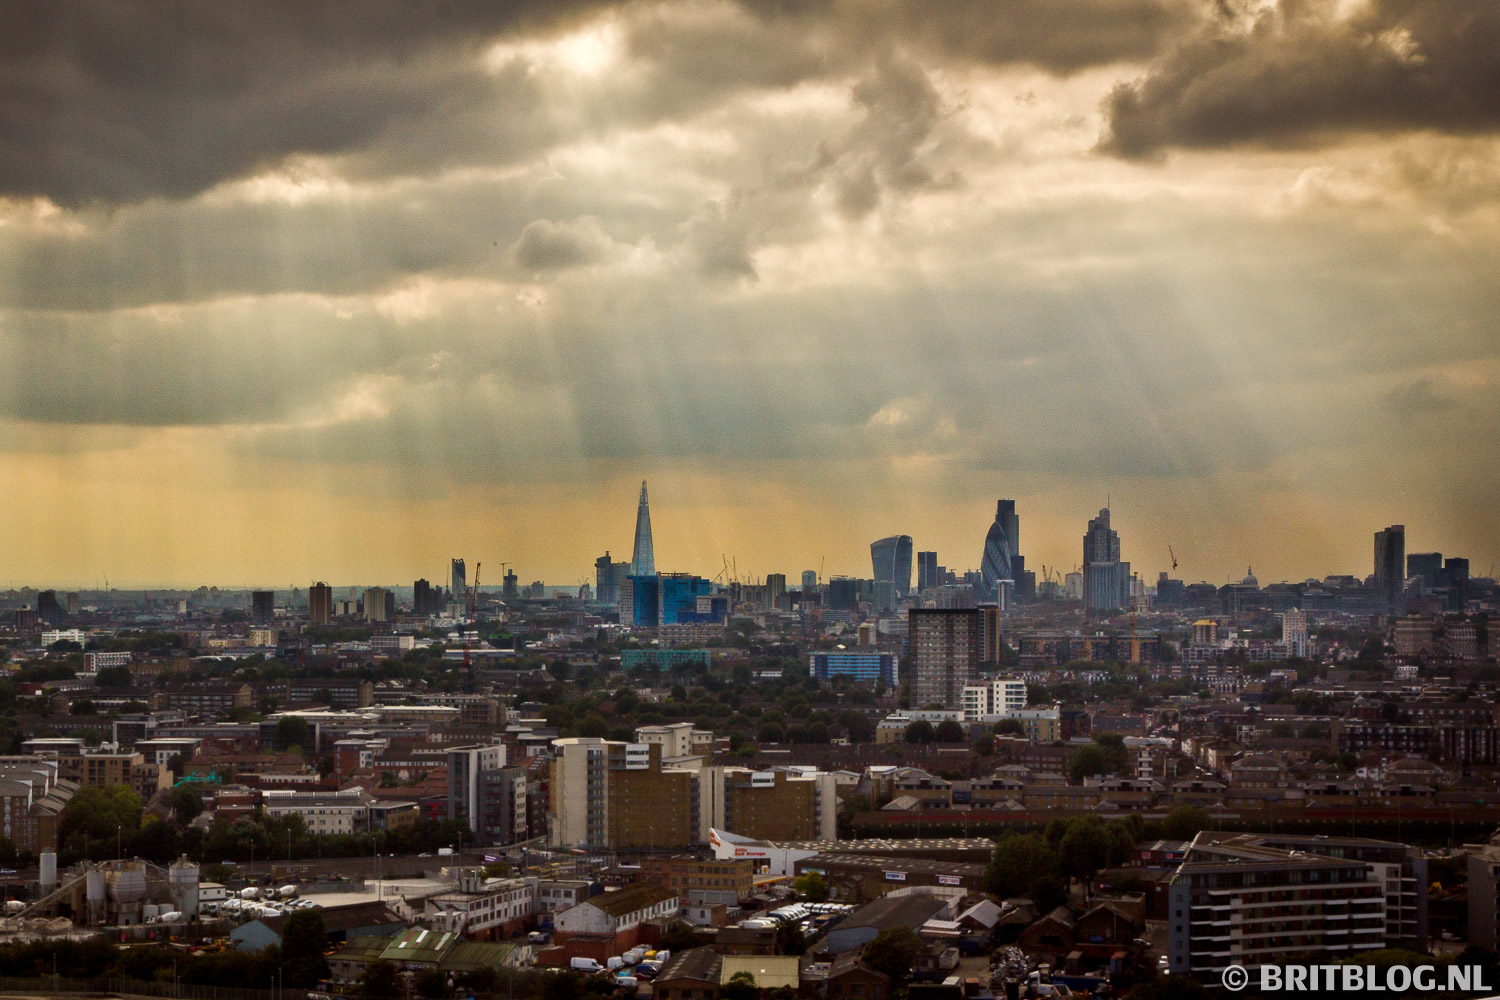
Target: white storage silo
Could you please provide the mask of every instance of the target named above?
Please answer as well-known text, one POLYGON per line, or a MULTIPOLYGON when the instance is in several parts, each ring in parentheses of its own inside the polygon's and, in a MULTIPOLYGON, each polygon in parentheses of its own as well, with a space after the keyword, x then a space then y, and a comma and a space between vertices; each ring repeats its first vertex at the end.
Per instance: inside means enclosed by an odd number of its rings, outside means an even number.
POLYGON ((39 884, 41 896, 51 892, 57 885, 57 856, 55 851, 48 850, 41 852, 39 863, 39 884))
POLYGON ((106 904, 106 887, 105 872, 99 868, 92 868, 87 871, 85 880, 86 892, 87 919, 89 924, 94 925, 102 924, 105 920, 106 904))
POLYGON ((196 917, 199 911, 199 866, 187 858, 183 856, 171 865, 168 872, 169 880, 169 892, 173 909, 189 917, 196 917))

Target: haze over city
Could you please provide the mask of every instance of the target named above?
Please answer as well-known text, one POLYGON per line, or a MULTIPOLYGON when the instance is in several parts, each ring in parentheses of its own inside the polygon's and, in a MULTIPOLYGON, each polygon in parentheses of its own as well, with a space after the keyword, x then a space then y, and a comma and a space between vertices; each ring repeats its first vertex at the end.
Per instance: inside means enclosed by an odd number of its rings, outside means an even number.
POLYGON ((9 585, 278 586, 440 578, 450 556, 514 566, 523 579, 575 586, 606 548, 628 559, 639 480, 650 480, 658 566, 712 576, 728 554, 742 575, 869 573, 869 542, 902 532, 954 570, 976 569, 997 496, 1016 498, 1028 567, 1075 568, 1085 522, 1108 502, 1131 564, 1151 580, 1175 552, 1188 581, 1369 574, 1371 532, 1404 522, 1409 549, 1466 553, 1478 575, 1499 558, 1497 209, 1500 12, 1378 0, 1284 4, 1174 0, 1027 0, 996 22, 984 6, 693 2, 275 6, 249 18, 228 7, 37 5, 1 38, 7 92, 0 114, 0 498, 9 585))

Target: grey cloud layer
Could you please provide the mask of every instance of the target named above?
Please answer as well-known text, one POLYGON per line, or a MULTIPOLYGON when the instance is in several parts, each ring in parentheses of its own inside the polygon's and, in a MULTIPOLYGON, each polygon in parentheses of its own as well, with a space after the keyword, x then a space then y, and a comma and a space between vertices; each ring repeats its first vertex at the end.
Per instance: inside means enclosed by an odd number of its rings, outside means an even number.
POLYGON ((582 0, 385 0, 312 3, 235 0, 213 3, 88 0, 66 4, 25 0, 8 6, 0 50, 0 195, 46 197, 65 206, 130 202, 156 196, 185 197, 302 154, 345 156, 371 173, 414 171, 535 151, 592 122, 552 117, 522 66, 490 76, 481 71, 479 54, 492 41, 550 31, 581 12, 613 7, 622 13, 628 51, 646 68, 594 110, 593 121, 644 121, 688 113, 726 92, 751 87, 781 87, 838 74, 897 45, 919 48, 928 58, 1035 64, 1057 72, 1150 55, 1195 18, 1189 0, 1025 0, 1004 6, 845 1, 825 4, 593 2, 582 0))
POLYGON ((1500 5, 1459 0, 1373 0, 1353 16, 1341 17, 1335 0, 1282 0, 1272 9, 1251 16, 1222 18, 1170 52, 1140 81, 1118 87, 1108 100, 1109 130, 1102 147, 1122 156, 1145 156, 1170 148, 1215 148, 1247 143, 1289 147, 1328 142, 1345 133, 1429 130, 1459 134, 1500 132, 1500 5))
POLYGON ((564 0, 442 0, 306 3, 289 0, 213 3, 94 0, 65 3, 25 0, 7 5, 0 54, 0 194, 46 197, 65 205, 132 201, 155 195, 181 197, 277 163, 293 153, 340 153, 362 148, 403 119, 431 115, 450 103, 481 100, 483 87, 474 61, 481 43, 499 32, 561 19, 585 4, 564 0))

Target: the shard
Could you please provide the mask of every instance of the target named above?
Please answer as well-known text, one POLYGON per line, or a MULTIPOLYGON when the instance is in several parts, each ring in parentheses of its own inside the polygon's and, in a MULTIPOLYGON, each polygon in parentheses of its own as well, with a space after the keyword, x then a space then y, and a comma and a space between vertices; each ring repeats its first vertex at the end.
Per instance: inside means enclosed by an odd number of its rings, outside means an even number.
POLYGON ((635 534, 634 550, 629 576, 652 576, 656 573, 646 481, 642 481, 635 534))

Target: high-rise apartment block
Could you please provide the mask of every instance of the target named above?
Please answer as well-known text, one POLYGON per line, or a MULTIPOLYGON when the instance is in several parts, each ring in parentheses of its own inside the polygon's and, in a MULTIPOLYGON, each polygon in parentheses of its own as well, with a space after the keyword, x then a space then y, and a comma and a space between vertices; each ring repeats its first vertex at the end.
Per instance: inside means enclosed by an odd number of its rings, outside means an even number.
POLYGON ((1309 652, 1308 619, 1306 613, 1298 609, 1291 609, 1281 614, 1282 626, 1282 639, 1288 656, 1306 658, 1309 652))
POLYGON ((1390 604, 1398 604, 1402 597, 1406 566, 1404 525, 1392 525, 1374 534, 1374 575, 1376 587, 1390 604))
POLYGON ((331 623, 333 615, 333 593, 330 585, 320 581, 312 585, 309 589, 309 624, 315 626, 325 626, 331 623))
POLYGON ((252 594, 250 618, 251 624, 262 625, 270 624, 274 619, 274 592, 265 590, 254 590, 252 594))
POLYGON ((387 588, 367 588, 364 593, 364 608, 365 618, 368 623, 387 623, 395 620, 395 610, 394 593, 387 588))
POLYGON ((506 747, 501 744, 450 747, 446 752, 448 785, 448 818, 467 824, 482 844, 507 844, 528 838, 527 773, 523 767, 507 767, 506 747))
POLYGON ((785 574, 777 573, 767 574, 765 581, 765 601, 767 608, 772 609, 782 608, 786 603, 787 583, 785 574))
POLYGON ((429 616, 439 614, 443 607, 441 589, 432 587, 428 580, 422 578, 415 581, 413 585, 413 614, 420 616, 429 616))
POLYGON ((932 705, 947 709, 960 709, 963 690, 978 674, 983 642, 981 615, 978 608, 911 608, 908 613, 908 637, 912 663, 912 684, 911 701, 914 708, 926 708, 932 705))

